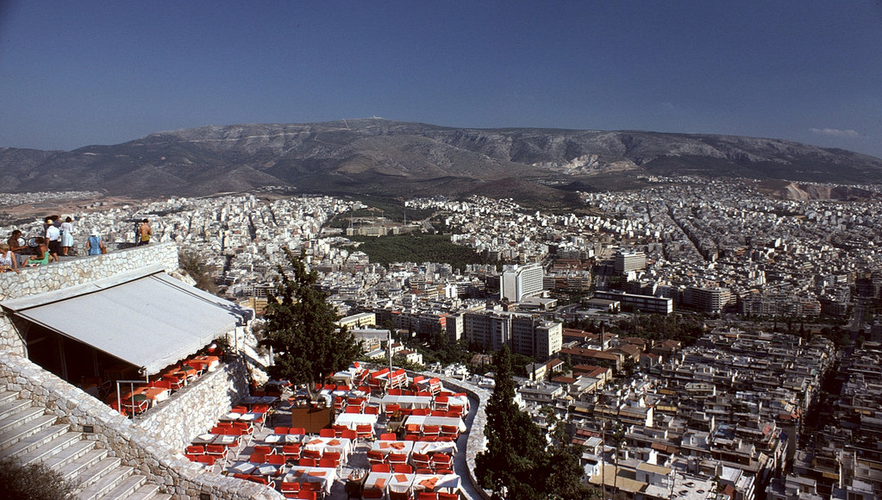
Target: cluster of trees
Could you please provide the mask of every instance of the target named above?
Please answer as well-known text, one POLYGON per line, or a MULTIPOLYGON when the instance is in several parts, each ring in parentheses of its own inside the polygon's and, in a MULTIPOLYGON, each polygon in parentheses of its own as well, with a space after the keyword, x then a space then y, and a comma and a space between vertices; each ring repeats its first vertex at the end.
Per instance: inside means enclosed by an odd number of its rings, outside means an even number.
POLYGON ((357 249, 366 253, 370 258, 371 262, 387 265, 394 262, 447 262, 455 269, 464 269, 466 264, 480 264, 493 263, 467 247, 454 244, 450 241, 450 236, 419 233, 411 233, 404 235, 393 235, 381 237, 364 237, 354 236, 350 238, 354 241, 362 242, 357 249))
POLYGON ((568 446, 563 427, 555 422, 552 411, 546 412, 554 427, 552 443, 548 443, 542 430, 514 403, 515 385, 512 377, 511 354, 507 347, 503 347, 494 357, 495 377, 495 389, 486 408, 487 421, 484 432, 487 439, 487 450, 476 456, 476 473, 483 487, 492 490, 495 498, 524 499, 581 499, 589 497, 589 492, 580 481, 583 474, 578 448, 568 446))
POLYGON ((652 340, 661 340, 670 339, 679 341, 685 346, 694 344, 704 333, 703 318, 699 315, 674 313, 666 315, 654 314, 641 314, 637 312, 629 319, 598 321, 586 318, 581 320, 568 322, 564 326, 568 328, 575 328, 594 333, 605 332, 625 337, 637 337, 652 340))

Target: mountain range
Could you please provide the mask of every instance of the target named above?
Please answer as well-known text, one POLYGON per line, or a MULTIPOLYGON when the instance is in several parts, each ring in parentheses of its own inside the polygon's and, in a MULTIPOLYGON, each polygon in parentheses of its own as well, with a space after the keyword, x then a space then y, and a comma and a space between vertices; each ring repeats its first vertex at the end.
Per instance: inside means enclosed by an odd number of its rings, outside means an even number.
POLYGON ((629 189, 643 186, 649 176, 701 176, 785 180, 783 192, 807 192, 798 183, 876 184, 882 182, 882 159, 838 149, 823 148, 784 140, 731 136, 630 131, 591 131, 525 128, 489 129, 454 128, 373 118, 320 123, 211 126, 156 133, 121 144, 88 146, 70 151, 46 151, 10 148, 0 148, 0 172, 4 178, 0 192, 87 190, 132 197, 193 196, 249 191, 268 186, 286 186, 299 192, 338 195, 370 195, 405 198, 436 195, 463 196, 474 194, 534 201, 564 199, 576 191, 629 189))

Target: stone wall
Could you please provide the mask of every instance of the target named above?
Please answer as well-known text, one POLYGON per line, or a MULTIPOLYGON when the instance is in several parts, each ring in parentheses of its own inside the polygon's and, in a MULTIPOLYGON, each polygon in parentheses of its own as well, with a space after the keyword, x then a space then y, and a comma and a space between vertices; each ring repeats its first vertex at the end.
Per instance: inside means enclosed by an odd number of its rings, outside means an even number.
MULTIPOLYGON (((485 408, 491 396, 491 392, 467 382, 433 373, 427 374, 439 379, 445 389, 455 392, 463 392, 473 401, 477 401, 477 408, 474 418, 469 426, 465 452, 469 478, 473 486, 484 499, 489 500, 491 496, 487 491, 482 488, 475 474, 475 456, 486 449, 486 438, 484 434, 484 428, 486 424, 485 408)), ((419 375, 427 375, 426 373, 409 373, 410 376, 419 375)))
POLYGON ((135 425, 169 446, 169 451, 176 453, 182 452, 195 436, 204 433, 218 421, 220 416, 226 414, 239 399, 249 394, 247 372, 246 368, 240 359, 231 357, 216 370, 205 374, 194 382, 176 392, 172 398, 159 404, 146 413, 144 417, 136 420, 135 425))
MULTIPOLYGON (((0 351, 0 388, 18 392, 21 398, 32 400, 37 406, 46 408, 49 414, 54 414, 64 423, 69 423, 73 431, 83 432, 85 426, 92 426, 92 432, 83 435, 95 441, 112 455, 121 458, 123 464, 131 466, 176 499, 197 498, 202 494, 209 494, 211 499, 232 500, 247 498, 271 500, 284 498, 278 492, 257 484, 206 472, 202 466, 191 462, 182 455, 170 452, 167 445, 153 437, 131 421, 101 402, 12 351, 0 351)), ((213 374, 215 379, 222 380, 226 378, 223 374, 213 374)), ((194 397, 201 391, 192 390, 194 397)))
MULTIPOLYGON (((49 292, 87 283, 144 268, 153 265, 159 265, 169 273, 176 272, 179 266, 177 245, 170 242, 127 248, 103 255, 67 258, 60 262, 44 266, 24 268, 20 273, 7 272, 0 274, 0 301, 49 292)), ((11 320, 5 312, 0 312, 0 349, 13 351, 25 355, 25 346, 11 320)))

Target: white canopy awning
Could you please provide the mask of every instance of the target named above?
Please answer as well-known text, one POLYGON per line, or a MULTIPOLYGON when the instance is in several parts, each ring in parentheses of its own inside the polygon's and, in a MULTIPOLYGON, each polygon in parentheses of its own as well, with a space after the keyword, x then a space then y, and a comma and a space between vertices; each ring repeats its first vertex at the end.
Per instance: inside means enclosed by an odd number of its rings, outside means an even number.
POLYGON ((84 343, 143 369, 146 374, 155 374, 165 367, 189 356, 219 336, 234 329, 242 320, 244 311, 235 304, 197 289, 152 268, 143 271, 54 292, 5 301, 0 304, 17 316, 84 343))

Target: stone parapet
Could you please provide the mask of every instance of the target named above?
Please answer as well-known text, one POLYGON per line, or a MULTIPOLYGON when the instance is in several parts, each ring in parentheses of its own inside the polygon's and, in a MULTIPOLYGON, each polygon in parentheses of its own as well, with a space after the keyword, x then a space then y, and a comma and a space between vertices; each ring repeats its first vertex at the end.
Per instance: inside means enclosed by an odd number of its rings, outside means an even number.
POLYGON ((173 397, 146 412, 144 417, 136 420, 135 425, 154 437, 166 443, 171 452, 182 452, 195 436, 205 432, 218 422, 220 417, 228 412, 237 401, 249 394, 247 369, 239 358, 231 357, 216 370, 204 374, 193 383, 175 392, 173 397))
MULTIPOLYGON (((210 473, 200 465, 189 461, 180 453, 172 453, 167 443, 156 438, 102 402, 14 352, 6 350, 0 352, 0 387, 19 393, 21 398, 29 399, 49 413, 57 416, 60 422, 69 424, 73 431, 83 432, 87 439, 95 440, 111 454, 121 459, 123 464, 131 466, 176 499, 197 498, 204 494, 209 495, 211 499, 232 500, 247 498, 271 500, 283 498, 281 494, 262 485, 210 473)), ((219 381, 227 377, 221 375, 214 375, 219 381)))

